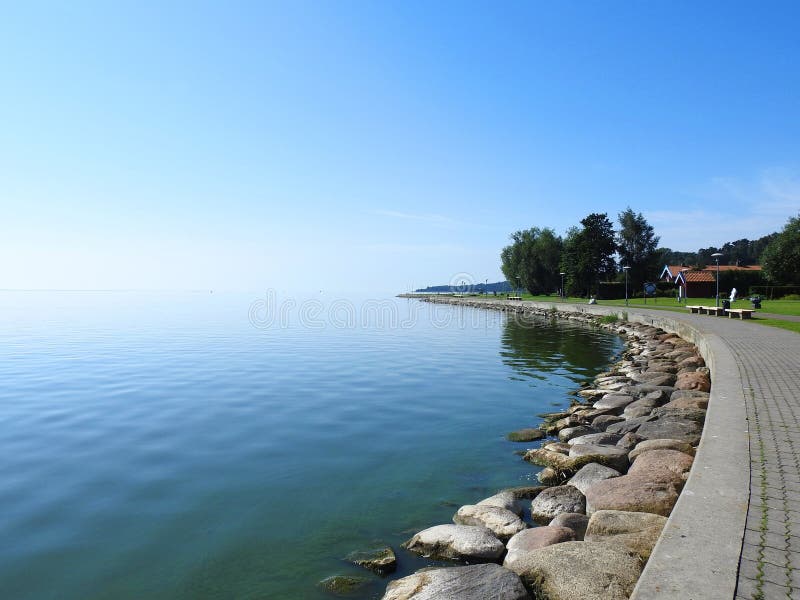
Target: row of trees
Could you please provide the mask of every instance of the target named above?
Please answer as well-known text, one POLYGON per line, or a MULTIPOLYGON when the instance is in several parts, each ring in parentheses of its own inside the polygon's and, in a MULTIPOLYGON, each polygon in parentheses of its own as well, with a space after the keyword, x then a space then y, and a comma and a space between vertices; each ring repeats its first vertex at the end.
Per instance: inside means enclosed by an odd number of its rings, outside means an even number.
POLYGON ((580 227, 570 228, 563 239, 553 229, 536 227, 511 234, 512 243, 501 251, 501 268, 508 281, 515 287, 525 289, 534 294, 551 292, 559 288, 563 271, 566 291, 572 295, 589 295, 596 292, 599 282, 615 279, 618 275, 617 256, 621 265, 630 266, 631 286, 640 286, 658 268, 659 258, 657 251, 659 239, 641 213, 636 213, 629 207, 618 215, 619 229, 615 230, 606 213, 593 213, 581 220, 580 227))
POLYGON ((764 276, 774 284, 800 284, 800 216, 789 219, 783 230, 752 241, 745 239, 726 244, 719 248, 704 248, 695 253, 675 252, 667 248, 658 248, 659 238, 641 213, 636 213, 629 207, 618 215, 618 229, 614 228, 606 213, 593 213, 581 220, 580 227, 571 227, 562 239, 553 229, 536 227, 511 234, 511 243, 501 251, 501 268, 509 283, 517 289, 525 289, 533 294, 550 293, 561 287, 561 273, 564 273, 565 292, 571 295, 587 296, 596 293, 600 282, 623 279, 622 266, 629 266, 629 282, 632 290, 640 289, 644 282, 655 279, 661 266, 665 264, 683 264, 700 267, 714 263, 711 253, 721 252, 728 264, 762 264, 764 276))
POLYGON ((777 237, 779 233, 773 233, 754 240, 745 238, 726 243, 719 247, 701 248, 695 252, 674 251, 668 248, 659 249, 663 254, 664 264, 680 264, 690 266, 706 266, 714 263, 713 254, 718 253, 723 254, 727 263, 743 266, 760 264, 761 258, 767 246, 777 237))
POLYGON ((789 219, 783 230, 776 234, 764 251, 761 257, 762 266, 766 277, 773 283, 784 284, 795 284, 800 283, 800 215, 789 219))

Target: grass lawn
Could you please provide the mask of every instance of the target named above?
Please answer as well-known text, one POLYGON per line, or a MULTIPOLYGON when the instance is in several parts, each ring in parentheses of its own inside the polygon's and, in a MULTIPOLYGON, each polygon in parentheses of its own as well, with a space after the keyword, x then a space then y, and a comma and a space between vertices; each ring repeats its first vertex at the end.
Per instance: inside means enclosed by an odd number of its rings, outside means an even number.
MULTIPOLYGON (((759 312, 795 316, 800 316, 800 301, 778 300, 762 300, 762 308, 756 312, 753 318, 753 322, 763 325, 785 329, 800 333, 800 322, 783 321, 778 319, 758 317, 759 312)), ((712 306, 716 303, 712 298, 690 298, 684 302, 678 303, 675 298, 660 297, 656 299, 648 298, 646 304, 642 298, 630 298, 628 306, 632 307, 686 312, 685 305, 702 305, 712 306)), ((556 295, 546 296, 533 296, 529 294, 523 294, 522 299, 557 304, 563 300, 556 295)), ((620 300, 598 300, 598 305, 625 307, 625 299, 620 300)), ((732 304, 732 308, 751 308, 751 304, 747 297, 736 301, 732 304)), ((571 297, 562 301, 581 304, 587 303, 586 298, 571 297)), ((496 298, 501 299, 501 295, 496 298)))

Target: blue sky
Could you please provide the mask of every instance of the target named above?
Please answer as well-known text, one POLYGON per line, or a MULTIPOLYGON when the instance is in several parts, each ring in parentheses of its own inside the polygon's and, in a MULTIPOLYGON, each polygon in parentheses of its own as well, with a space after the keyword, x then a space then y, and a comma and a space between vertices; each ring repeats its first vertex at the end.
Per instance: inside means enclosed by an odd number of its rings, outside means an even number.
POLYGON ((501 279, 498 255, 512 230, 547 225, 562 233, 592 211, 615 215, 629 206, 645 214, 666 246, 685 251, 773 232, 800 210, 800 38, 796 30, 800 9, 796 2, 503 2, 269 2, 213 2, 13 3, 5 7, 0 26, 0 216, 2 220, 0 288, 275 289, 287 292, 316 289, 381 293, 446 282, 461 272, 479 281, 501 279))

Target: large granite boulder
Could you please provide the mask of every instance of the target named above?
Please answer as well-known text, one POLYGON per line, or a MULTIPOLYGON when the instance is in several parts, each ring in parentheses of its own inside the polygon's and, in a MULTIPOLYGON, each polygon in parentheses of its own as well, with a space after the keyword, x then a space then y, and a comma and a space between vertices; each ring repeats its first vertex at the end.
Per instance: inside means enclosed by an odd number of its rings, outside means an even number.
POLYGON ((580 469, 566 484, 578 488, 584 495, 586 490, 590 486, 598 481, 620 476, 620 472, 616 470, 597 463, 589 463, 580 469))
POLYGON ((615 445, 587 444, 573 444, 570 449, 569 454, 571 458, 591 457, 592 461, 612 468, 620 472, 626 472, 628 465, 628 458, 626 450, 615 445))
POLYGON ((707 409, 709 401, 708 395, 705 397, 680 397, 667 403, 663 406, 664 408, 683 409, 699 409, 703 410, 707 409))
POLYGON ((649 421, 642 424, 636 428, 636 434, 645 439, 676 439, 690 444, 695 446, 699 443, 702 436, 702 425, 695 421, 685 420, 665 417, 649 421))
MULTIPOLYGON (((549 446, 545 448, 535 449, 527 451, 523 457, 527 461, 537 465, 546 467, 550 469, 549 474, 552 481, 561 481, 566 480, 586 464, 593 462, 602 462, 610 460, 606 457, 584 456, 578 456, 574 457, 564 453, 550 450, 549 446)), ((572 446, 567 446, 571 452, 572 446)))
POLYGON ((675 383, 675 388, 681 390, 697 390, 705 392, 709 392, 711 383, 708 374, 697 370, 692 372, 684 372, 679 374, 675 383))
POLYGON ((530 500, 536 497, 540 492, 548 488, 545 486, 516 486, 518 487, 507 488, 501 491, 499 494, 503 494, 507 493, 512 495, 517 500, 530 500))
POLYGON ((629 470, 630 475, 641 475, 653 479, 673 479, 677 482, 685 481, 693 463, 693 457, 681 451, 670 449, 655 449, 643 453, 638 456, 629 470))
POLYGON ((615 510, 635 512, 646 512, 668 516, 678 498, 681 486, 672 479, 654 481, 641 474, 633 474, 597 482, 588 488, 586 492, 586 512, 590 515, 599 510, 615 510))
POLYGON ((626 406, 635 400, 633 396, 625 394, 610 394, 605 396, 593 404, 594 409, 607 409, 617 411, 617 414, 621 413, 625 406, 626 406))
POLYGON ((589 518, 587 515, 580 513, 561 513, 552 520, 548 526, 555 527, 562 527, 571 529, 575 534, 575 539, 579 541, 584 539, 585 532, 588 525, 589 518))
POLYGON ((562 485, 549 488, 540 493, 531 503, 531 516, 535 521, 547 523, 554 517, 562 513, 585 513, 585 499, 583 494, 575 487, 567 485, 562 485))
POLYGON ((655 420, 655 418, 648 415, 649 416, 634 417, 628 418, 621 422, 610 425, 606 428, 606 432, 616 433, 624 435, 630 432, 637 432, 640 426, 645 423, 655 420))
POLYGON ((641 454, 653 450, 659 450, 663 449, 676 450, 694 457, 695 449, 689 444, 680 440, 668 439, 654 439, 639 442, 629 454, 629 458, 632 462, 641 454))
POLYGON ((459 508, 453 519, 454 523, 462 525, 473 525, 485 527, 494 533, 496 537, 502 541, 506 541, 514 535, 527 527, 517 514, 505 508, 488 505, 466 505, 459 508))
POLYGON ((464 566, 421 570, 411 575, 389 583, 382 600, 530 600, 530 596, 518 576, 511 571, 495 564, 481 564, 464 566))
POLYGON ((695 355, 685 358, 677 363, 678 372, 694 372, 697 368, 705 366, 705 362, 702 357, 695 355))
POLYGON ((614 544, 620 544, 639 555, 643 561, 647 561, 667 521, 667 517, 649 513, 608 510, 600 510, 591 515, 585 536, 586 541, 604 542, 614 544))
POLYGON ((701 424, 705 421, 706 414, 706 410, 692 407, 686 408, 682 408, 664 406, 653 409, 651 415, 657 419, 672 419, 690 421, 695 421, 701 424))
POLYGON ((601 415, 594 418, 591 422, 591 426, 596 430, 600 431, 604 431, 611 425, 625 420, 623 417, 616 415, 601 415))
POLYGON ((595 430, 587 426, 582 425, 578 426, 566 428, 558 432, 558 438, 560 442, 567 442, 574 438, 584 436, 588 434, 595 433, 595 430))
POLYGON ((649 361, 648 366, 644 373, 653 373, 653 372, 674 374, 677 373, 678 368, 674 361, 666 359, 656 359, 649 361))
POLYGON ((653 398, 649 398, 646 396, 642 397, 625 407, 622 415, 627 418, 632 417, 637 417, 650 414, 651 410, 659 406, 659 401, 653 398))
POLYGON ((576 541, 576 532, 569 527, 553 526, 545 526, 527 529, 517 534, 510 539, 507 544, 507 554, 502 565, 509 569, 523 554, 551 545, 568 541, 576 541))
POLYGON ((620 434, 616 434, 604 432, 600 432, 596 433, 591 433, 570 439, 567 443, 571 446, 577 444, 616 444, 618 440, 622 437, 620 434))
POLYGON ((638 383, 644 383, 657 386, 671 386, 675 384, 676 380, 676 375, 670 373, 646 371, 646 372, 631 375, 632 380, 638 383))
POLYGON ((617 545, 595 542, 581 542, 575 541, 552 545, 524 555, 517 560, 512 568, 536 597, 551 600, 627 600, 631 594, 642 570, 641 559, 635 554, 617 545))
POLYGON ((504 490, 482 500, 477 503, 478 506, 493 506, 503 508, 511 511, 518 515, 522 515, 523 511, 523 508, 516 495, 512 490, 504 490))
POLYGON ((493 562, 498 560, 505 550, 503 543, 487 528, 480 526, 458 525, 445 524, 432 527, 419 532, 402 545, 408 550, 424 556, 428 556, 435 560, 448 559, 463 560, 473 562, 493 562))
POLYGON ((641 439, 637 434, 632 432, 627 432, 629 433, 624 434, 616 444, 617 446, 629 451, 637 445, 641 440, 641 439))

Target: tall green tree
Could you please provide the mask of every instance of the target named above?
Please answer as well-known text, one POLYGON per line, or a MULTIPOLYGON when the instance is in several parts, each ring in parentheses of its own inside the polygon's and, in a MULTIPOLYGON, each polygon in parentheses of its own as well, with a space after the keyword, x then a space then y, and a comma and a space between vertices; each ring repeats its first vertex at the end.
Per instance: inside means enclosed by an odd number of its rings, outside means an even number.
POLYGON ((593 213, 581 220, 581 228, 573 228, 569 230, 565 239, 561 265, 562 270, 567 273, 567 287, 570 293, 585 296, 596 293, 599 281, 613 278, 616 273, 616 264, 614 257, 616 250, 615 236, 613 226, 606 213, 593 213))
POLYGON ((620 260, 620 267, 629 266, 629 281, 632 290, 639 290, 646 281, 653 281, 657 279, 659 266, 658 260, 661 256, 657 252, 659 237, 655 236, 653 228, 641 213, 636 213, 629 207, 618 215, 619 229, 616 236, 617 250, 620 260))
POLYGON ((765 275, 772 282, 778 284, 789 284, 800 283, 800 215, 789 219, 783 230, 771 241, 764 251, 762 257, 762 264, 765 275))
POLYGON ((523 288, 533 294, 550 293, 557 289, 560 283, 559 267, 563 243, 561 238, 550 228, 534 228, 515 232, 510 236, 512 243, 501 250, 501 270, 509 282, 516 288, 523 288))

